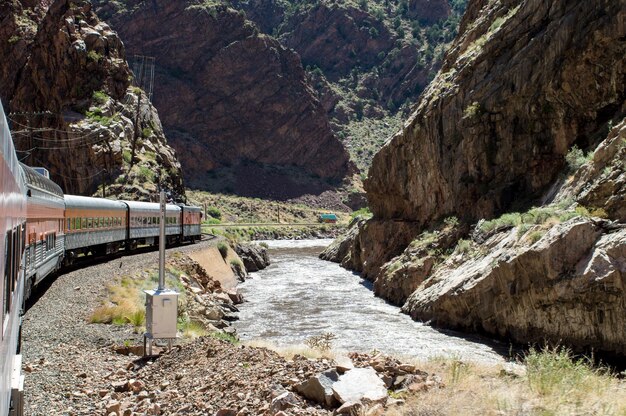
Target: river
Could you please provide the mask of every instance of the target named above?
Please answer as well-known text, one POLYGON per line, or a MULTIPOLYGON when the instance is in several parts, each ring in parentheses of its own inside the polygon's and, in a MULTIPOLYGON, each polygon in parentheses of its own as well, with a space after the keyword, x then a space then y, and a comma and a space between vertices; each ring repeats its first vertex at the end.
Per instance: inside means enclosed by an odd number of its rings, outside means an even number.
POLYGON ((278 346, 300 345, 312 336, 330 332, 336 336, 332 346, 341 350, 369 352, 375 350, 399 356, 420 359, 439 357, 451 357, 465 360, 492 363, 504 361, 499 352, 506 352, 506 345, 479 342, 448 331, 442 332, 415 321, 405 314, 400 313, 400 309, 374 296, 369 282, 333 263, 320 260, 317 256, 332 240, 273 240, 267 242, 272 263, 266 270, 251 274, 251 278, 238 286, 247 301, 240 306, 239 320, 234 324, 242 340, 258 340, 268 341, 278 346))

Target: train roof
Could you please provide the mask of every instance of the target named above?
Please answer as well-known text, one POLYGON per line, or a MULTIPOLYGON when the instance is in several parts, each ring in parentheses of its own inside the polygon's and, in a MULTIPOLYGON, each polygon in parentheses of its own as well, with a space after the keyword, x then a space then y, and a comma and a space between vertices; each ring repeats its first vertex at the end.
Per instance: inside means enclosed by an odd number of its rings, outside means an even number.
MULTIPOLYGON (((157 212, 160 212, 160 204, 158 203, 137 201, 122 201, 128 206, 131 211, 157 212)), ((166 211, 181 211, 181 207, 177 205, 171 204, 166 204, 166 211)))
POLYGON ((186 211, 198 212, 202 212, 202 208, 198 206, 192 206, 183 204, 179 204, 180 207, 186 211))
POLYGON ((65 200, 66 208, 97 209, 113 209, 126 210, 126 206, 124 202, 121 201, 98 198, 89 197, 73 195, 65 195, 65 200))
POLYGON ((26 193, 25 184, 25 179, 22 171, 19 167, 19 162, 17 158, 13 142, 2 104, 0 100, 0 156, 5 162, 16 181, 17 186, 19 187, 21 192, 26 193))
POLYGON ((22 163, 20 163, 23 172, 25 177, 27 186, 30 188, 36 189, 63 198, 63 192, 60 186, 51 180, 45 177, 37 172, 32 168, 22 163))

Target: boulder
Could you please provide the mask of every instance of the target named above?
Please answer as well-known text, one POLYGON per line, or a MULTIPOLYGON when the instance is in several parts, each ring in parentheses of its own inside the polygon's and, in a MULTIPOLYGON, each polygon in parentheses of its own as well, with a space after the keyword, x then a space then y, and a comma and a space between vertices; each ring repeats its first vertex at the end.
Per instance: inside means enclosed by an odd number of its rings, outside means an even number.
POLYGON ((308 380, 296 386, 295 390, 306 398, 317 402, 329 408, 337 407, 338 403, 333 394, 333 384, 339 380, 339 374, 334 370, 330 370, 313 377, 308 380))
POLYGON ((255 272, 266 268, 270 263, 269 255, 266 248, 260 246, 255 244, 237 244, 234 249, 241 259, 247 272, 255 272))
POLYGON ((272 400, 271 405, 272 414, 274 414, 287 409, 294 407, 298 405, 298 401, 296 397, 293 393, 289 392, 284 392, 272 400))
POLYGON ((359 403, 364 400, 371 402, 385 402, 387 398, 387 389, 384 383, 373 368, 370 367, 366 368, 356 368, 351 370, 340 376, 338 381, 332 385, 333 393, 336 399, 342 404, 349 403, 359 403))

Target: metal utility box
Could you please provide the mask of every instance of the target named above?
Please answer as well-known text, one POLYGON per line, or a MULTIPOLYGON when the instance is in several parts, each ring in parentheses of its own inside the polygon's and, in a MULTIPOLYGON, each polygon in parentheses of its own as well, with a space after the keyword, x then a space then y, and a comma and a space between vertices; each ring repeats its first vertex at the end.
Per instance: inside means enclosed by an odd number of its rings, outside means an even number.
POLYGON ((146 290, 146 337, 153 339, 172 339, 176 338, 177 332, 177 316, 178 292, 172 290, 167 289, 163 290, 146 290))

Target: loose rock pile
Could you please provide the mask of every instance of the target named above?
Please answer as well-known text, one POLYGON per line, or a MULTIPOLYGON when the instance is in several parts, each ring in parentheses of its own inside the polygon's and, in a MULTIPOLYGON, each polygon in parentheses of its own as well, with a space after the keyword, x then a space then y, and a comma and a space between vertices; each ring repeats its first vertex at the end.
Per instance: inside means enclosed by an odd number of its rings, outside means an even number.
POLYGON ((296 356, 290 361, 267 349, 235 345, 206 336, 190 344, 174 348, 155 361, 136 360, 128 364, 127 371, 112 372, 107 378, 110 384, 109 391, 102 394, 99 406, 107 415, 163 414, 214 415, 218 416, 362 414, 372 416, 382 414, 386 406, 398 404, 402 402, 388 397, 388 390, 403 391, 421 391, 444 386, 438 378, 417 370, 414 366, 380 354, 374 356, 352 352, 349 359, 334 361, 296 356))

